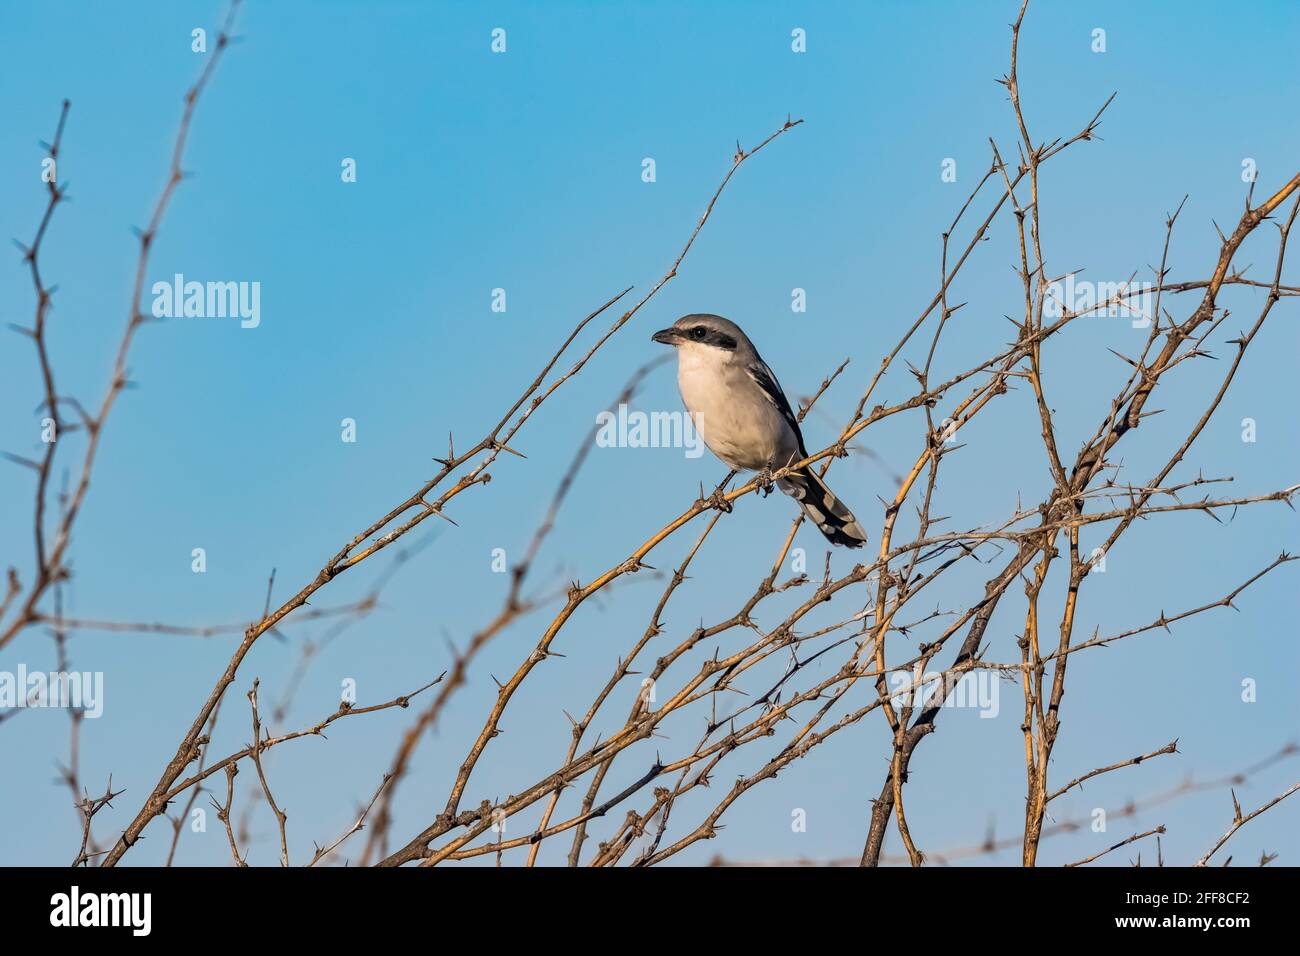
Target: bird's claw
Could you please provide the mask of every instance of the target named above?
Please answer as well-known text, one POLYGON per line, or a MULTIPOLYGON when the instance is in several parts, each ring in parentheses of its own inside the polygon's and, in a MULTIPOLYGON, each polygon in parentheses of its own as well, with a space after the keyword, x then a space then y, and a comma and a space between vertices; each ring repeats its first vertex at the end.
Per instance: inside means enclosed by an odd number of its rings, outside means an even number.
POLYGON ((733 509, 732 503, 726 498, 722 487, 718 487, 706 501, 709 506, 725 513, 730 513, 733 509))
POLYGON ((772 471, 770 467, 766 467, 756 474, 756 480, 758 489, 765 499, 772 492, 774 485, 772 475, 772 471))

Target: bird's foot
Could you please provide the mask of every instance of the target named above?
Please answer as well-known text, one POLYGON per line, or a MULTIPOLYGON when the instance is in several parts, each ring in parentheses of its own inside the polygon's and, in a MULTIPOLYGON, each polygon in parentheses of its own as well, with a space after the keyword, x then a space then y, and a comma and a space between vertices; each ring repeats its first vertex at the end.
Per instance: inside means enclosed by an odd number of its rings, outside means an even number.
POLYGON ((774 486, 772 474, 772 469, 768 466, 757 472, 755 480, 756 480, 758 489, 764 498, 768 496, 772 491, 774 486))
POLYGON ((733 509, 733 505, 725 496, 723 486, 718 486, 714 491, 710 497, 705 499, 705 503, 711 507, 725 513, 730 513, 733 509))

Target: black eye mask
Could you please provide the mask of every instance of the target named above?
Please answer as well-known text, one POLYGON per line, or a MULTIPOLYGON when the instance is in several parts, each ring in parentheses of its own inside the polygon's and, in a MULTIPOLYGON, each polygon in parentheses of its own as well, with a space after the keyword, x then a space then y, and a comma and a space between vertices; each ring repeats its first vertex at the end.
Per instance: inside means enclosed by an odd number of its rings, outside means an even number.
POLYGON ((689 335, 692 341, 717 347, 733 352, 737 346, 737 340, 723 332, 709 329, 702 326, 696 326, 690 330, 689 335))

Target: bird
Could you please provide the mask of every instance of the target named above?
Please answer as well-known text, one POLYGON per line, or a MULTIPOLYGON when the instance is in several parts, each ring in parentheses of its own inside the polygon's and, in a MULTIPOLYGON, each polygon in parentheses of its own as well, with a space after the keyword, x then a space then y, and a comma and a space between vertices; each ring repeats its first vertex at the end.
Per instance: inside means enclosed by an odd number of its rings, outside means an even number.
MULTIPOLYGON (((774 373, 739 326, 718 314, 696 313, 686 315, 651 336, 652 341, 675 347, 678 366, 678 386, 684 404, 709 450, 735 473, 755 470, 770 489, 770 473, 808 457, 800 426, 774 373)), ((862 547, 868 537, 852 512, 810 467, 805 466, 777 479, 776 484, 784 493, 796 499, 807 516, 830 542, 850 548, 862 547)))

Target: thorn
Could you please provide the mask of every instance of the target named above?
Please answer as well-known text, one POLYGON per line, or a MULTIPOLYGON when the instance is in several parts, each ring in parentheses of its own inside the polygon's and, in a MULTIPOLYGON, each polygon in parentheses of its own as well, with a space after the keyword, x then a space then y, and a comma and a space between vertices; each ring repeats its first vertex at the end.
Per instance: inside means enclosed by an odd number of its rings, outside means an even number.
POLYGON ((525 459, 527 458, 527 456, 499 441, 494 440, 492 443, 493 449, 501 450, 525 459))
POLYGON ((457 527, 459 527, 458 523, 443 512, 440 506, 436 507, 421 498, 421 503, 425 505, 426 509, 430 512, 457 527))
POLYGON ((448 468, 452 467, 456 457, 454 451, 452 434, 449 430, 448 441, 448 449, 447 458, 445 459, 435 457, 433 460, 437 461, 448 468))
POLYGON ((40 473, 41 467, 37 462, 6 451, 0 451, 0 455, 13 462, 28 467, 40 473))
POLYGON ((1107 349, 1116 356, 1136 369, 1140 368, 1137 362, 1125 356, 1113 349, 1107 349))

